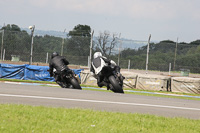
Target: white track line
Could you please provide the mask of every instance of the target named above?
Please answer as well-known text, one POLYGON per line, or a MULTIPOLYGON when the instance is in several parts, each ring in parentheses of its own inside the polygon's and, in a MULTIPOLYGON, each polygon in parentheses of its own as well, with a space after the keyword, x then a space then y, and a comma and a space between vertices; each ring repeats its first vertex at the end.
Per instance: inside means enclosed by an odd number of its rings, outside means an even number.
POLYGON ((182 107, 171 106, 159 105, 147 104, 133 103, 119 102, 107 101, 91 100, 83 99, 79 99, 63 98, 51 97, 35 96, 20 95, 4 94, 0 94, 0 96, 9 97, 27 98, 40 99, 56 100, 71 101, 87 102, 95 103, 99 103, 114 104, 125 105, 140 106, 154 107, 163 108, 177 109, 188 110, 200 111, 200 108, 196 108, 182 107))
POLYGON ((14 84, 22 84, 19 82, 12 82, 6 81, 3 83, 14 84))

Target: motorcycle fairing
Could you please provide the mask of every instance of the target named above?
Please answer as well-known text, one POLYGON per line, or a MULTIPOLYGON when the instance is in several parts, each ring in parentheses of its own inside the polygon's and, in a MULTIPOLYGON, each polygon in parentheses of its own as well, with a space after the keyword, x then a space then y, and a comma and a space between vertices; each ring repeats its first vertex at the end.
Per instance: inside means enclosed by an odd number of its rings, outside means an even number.
POLYGON ((106 67, 107 65, 103 59, 101 58, 97 58, 93 60, 92 65, 95 71, 96 76, 100 71, 101 73, 101 71, 105 65, 106 67))

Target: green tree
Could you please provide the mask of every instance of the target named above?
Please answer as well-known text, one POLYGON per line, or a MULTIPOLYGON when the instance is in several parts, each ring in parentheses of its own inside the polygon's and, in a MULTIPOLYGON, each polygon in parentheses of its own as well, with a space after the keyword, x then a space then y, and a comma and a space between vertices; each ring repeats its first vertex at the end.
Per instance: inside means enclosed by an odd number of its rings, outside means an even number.
POLYGON ((68 36, 73 37, 77 36, 80 37, 91 37, 91 30, 90 26, 86 25, 84 25, 78 24, 78 25, 74 27, 72 31, 69 31, 68 36))
POLYGON ((192 45, 200 45, 200 40, 197 40, 190 43, 192 45))
POLYGON ((21 30, 18 25, 12 24, 13 25, 8 24, 7 26, 2 27, 2 28, 4 31, 4 45, 3 49, 5 49, 6 53, 5 55, 5 59, 10 60, 12 55, 15 55, 20 56, 20 59, 23 60, 28 57, 28 52, 30 48, 31 47, 27 48, 28 41, 29 42, 31 41, 29 41, 30 39, 28 33, 25 31, 21 31, 21 30))
POLYGON ((67 53, 68 55, 81 56, 87 56, 89 55, 91 35, 91 30, 90 26, 86 25, 82 25, 78 24, 80 25, 75 26, 71 32, 70 30, 68 36, 69 38, 67 40, 67 53))
POLYGON ((76 64, 76 63, 80 65, 87 65, 89 53, 90 53, 90 46, 91 34, 91 30, 90 26, 86 25, 80 25, 80 24, 76 26, 67 34, 68 38, 66 39, 63 52, 64 56, 66 56, 71 64, 76 64))
MULTIPOLYGON (((149 69, 152 70, 168 71, 169 65, 171 62, 173 67, 174 57, 176 44, 175 42, 169 40, 165 40, 155 44, 154 43, 150 43, 149 62, 149 69)), ((200 45, 199 47, 200 40, 197 40, 190 43, 189 44, 184 42, 178 43, 176 61, 176 70, 180 70, 181 68, 185 68, 190 69, 191 72, 200 72, 200 59, 199 61, 200 55, 200 45)), ((131 62, 131 67, 138 69, 143 69, 145 68, 146 56, 147 46, 143 46, 137 50, 130 49, 126 49, 122 51, 123 56, 121 60, 126 60, 126 64, 120 64, 122 65, 121 67, 127 66, 127 63, 130 58, 131 62), (136 61, 136 64, 132 63, 136 61)))
POLYGON ((10 25, 9 23, 7 26, 2 27, 2 29, 9 31, 21 31, 20 27, 14 24, 10 25))

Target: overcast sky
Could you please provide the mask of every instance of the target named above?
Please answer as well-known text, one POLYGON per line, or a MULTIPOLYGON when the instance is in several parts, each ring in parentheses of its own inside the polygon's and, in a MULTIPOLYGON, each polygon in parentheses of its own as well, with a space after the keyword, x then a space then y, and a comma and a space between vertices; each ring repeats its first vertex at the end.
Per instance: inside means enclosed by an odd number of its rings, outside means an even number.
POLYGON ((177 36, 179 38, 179 42, 189 42, 194 41, 200 38, 200 0, 0 0, 0 25, 9 24, 15 24, 21 27, 25 28, 31 25, 35 25, 37 30, 47 30, 64 31, 65 28, 67 32, 71 30, 78 24, 89 25, 94 31, 96 36, 100 33, 98 32, 109 31, 112 33, 121 33, 121 37, 136 40, 147 40, 150 33, 153 40, 159 41, 164 40, 171 40, 176 41, 177 36))

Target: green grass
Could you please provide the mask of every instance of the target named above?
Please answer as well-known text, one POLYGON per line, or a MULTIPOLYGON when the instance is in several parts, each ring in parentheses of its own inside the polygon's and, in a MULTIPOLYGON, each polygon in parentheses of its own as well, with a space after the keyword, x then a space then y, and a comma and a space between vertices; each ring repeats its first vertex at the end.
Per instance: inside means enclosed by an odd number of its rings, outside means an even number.
POLYGON ((50 84, 56 84, 56 82, 44 81, 39 81, 31 80, 27 80, 13 79, 8 79, 0 78, 0 81, 4 81, 17 82, 24 82, 33 83, 37 83, 50 84))
POLYGON ((199 94, 193 94, 185 93, 171 92, 160 91, 146 90, 131 89, 124 88, 126 89, 124 90, 133 90, 138 92, 126 92, 126 94, 134 94, 138 95, 153 96, 160 97, 175 98, 181 99, 194 100, 199 100, 200 102, 200 98, 186 97, 179 96, 165 95, 163 94, 175 94, 180 95, 195 96, 200 96, 199 94), (145 93, 141 93, 141 91, 148 92, 159 93, 163 93, 161 94, 155 94, 145 93))
POLYGON ((200 129, 200 120, 194 120, 182 118, 170 118, 162 117, 151 115, 124 113, 111 112, 80 109, 76 108, 77 109, 54 108, 50 107, 38 106, 18 105, 12 104, 0 104, 0 132, 6 133, 37 132, 35 133, 46 132, 55 133, 59 132, 72 133, 125 133, 145 132, 152 133, 164 132, 175 133, 199 133, 200 129))

